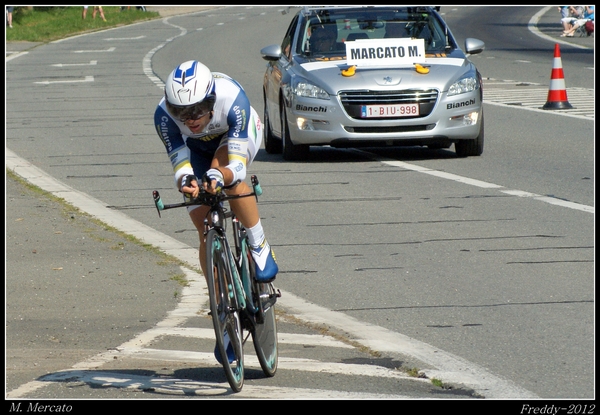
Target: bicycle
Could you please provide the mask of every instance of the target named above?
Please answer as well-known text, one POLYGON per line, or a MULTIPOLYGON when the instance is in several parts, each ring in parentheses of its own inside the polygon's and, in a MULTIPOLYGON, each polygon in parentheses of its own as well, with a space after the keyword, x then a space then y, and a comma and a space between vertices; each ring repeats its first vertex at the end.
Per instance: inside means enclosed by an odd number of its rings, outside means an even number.
MULTIPOLYGON (((213 194, 203 191, 193 200, 175 204, 164 204, 158 192, 154 189, 153 197, 159 216, 162 210, 197 205, 205 205, 210 208, 204 226, 206 265, 207 273, 206 277, 210 303, 210 312, 216 337, 217 347, 227 379, 234 393, 241 391, 244 383, 244 359, 243 346, 251 334, 257 357, 264 374, 268 377, 275 376, 278 364, 278 353, 277 330, 274 305, 282 293, 271 283, 260 283, 255 278, 255 267, 245 229, 236 217, 232 210, 226 208, 224 202, 241 197, 257 197, 263 193, 257 178, 254 174, 251 178, 253 192, 236 195, 228 195, 223 191, 213 194), (231 220, 234 247, 232 251, 227 235, 227 219, 231 220), (226 335, 229 337, 234 357, 231 362, 227 352, 226 335), (244 338, 244 329, 247 333, 244 338)), ((223 189, 234 187, 230 185, 223 189)))

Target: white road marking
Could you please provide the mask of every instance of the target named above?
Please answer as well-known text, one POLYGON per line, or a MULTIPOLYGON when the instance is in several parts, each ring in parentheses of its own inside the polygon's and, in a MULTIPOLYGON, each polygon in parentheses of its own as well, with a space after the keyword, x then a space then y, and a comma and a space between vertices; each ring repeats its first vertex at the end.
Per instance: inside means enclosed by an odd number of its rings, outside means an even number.
POLYGON ((61 67, 82 66, 93 66, 97 64, 97 62, 96 60, 92 60, 88 63, 84 63, 66 64, 61 64, 63 63, 55 64, 54 64, 50 66, 61 67))
POLYGON ((581 88, 575 87, 566 89, 567 100, 574 107, 570 109, 552 110, 546 110, 542 108, 546 103, 548 96, 549 88, 530 88, 531 85, 540 85, 527 82, 523 82, 495 80, 484 80, 483 85, 483 100, 484 104, 513 108, 517 108, 548 114, 567 116, 587 120, 595 120, 595 96, 593 88, 581 88))
MULTIPOLYGON (((370 376, 375 377, 405 379, 428 383, 429 379, 411 377, 402 371, 390 369, 381 366, 327 362, 323 362, 312 359, 283 357, 279 355, 278 362, 278 370, 291 370, 361 376, 370 376)), ((119 352, 114 355, 120 358, 127 356, 139 359, 163 361, 174 361, 192 363, 200 363, 205 366, 221 367, 221 364, 216 361, 213 352, 196 352, 185 350, 165 350, 145 348, 141 349, 139 348, 131 349, 119 348, 119 352)), ((244 361, 246 366, 260 369, 260 364, 256 356, 252 354, 245 354, 244 361)))
POLYGON ((445 179, 483 188, 499 189, 503 193, 520 197, 527 197, 551 204, 594 214, 595 210, 594 206, 589 206, 552 197, 516 190, 505 189, 504 186, 477 180, 457 175, 399 161, 393 160, 381 160, 382 163, 388 165, 427 174, 445 179))
MULTIPOLYGON (((305 346, 334 347, 351 349, 355 348, 350 345, 334 339, 330 337, 322 335, 310 335, 290 333, 279 333, 278 334, 278 344, 301 344, 305 346)), ((213 329, 205 328, 179 327, 168 328, 161 327, 149 330, 149 331, 158 330, 160 335, 188 337, 203 339, 214 339, 215 335, 213 329)))
MULTIPOLYGON (((110 386, 138 390, 150 390, 159 394, 189 396, 192 391, 195 396, 217 396, 221 395, 232 397, 230 388, 228 383, 205 382, 167 377, 151 377, 119 373, 112 374, 104 372, 72 370, 51 374, 45 378, 49 381, 56 381, 63 382, 67 381, 78 382, 105 387, 110 386)), ((246 384, 240 393, 236 393, 233 397, 243 399, 272 399, 276 397, 286 396, 292 399, 374 399, 380 400, 385 399, 416 399, 410 396, 338 391, 270 386, 255 386, 246 384)))
POLYGON ((511 195, 522 197, 528 197, 545 202, 551 204, 585 212, 592 213, 596 212, 594 207, 571 202, 556 198, 547 196, 544 196, 532 193, 520 191, 521 190, 501 190, 501 192, 511 195))
POLYGON ((110 41, 129 40, 137 40, 142 39, 146 37, 145 35, 139 35, 141 36, 133 37, 127 37, 113 38, 109 38, 103 39, 106 41, 110 41))
POLYGON ((84 79, 74 80, 67 80, 47 81, 41 81, 33 82, 36 84, 46 85, 53 84, 75 83, 92 82, 94 82, 94 77, 92 76, 85 76, 85 78, 84 79))
POLYGON ((116 50, 116 47, 111 47, 105 50, 80 50, 74 51, 71 53, 97 53, 112 52, 116 50))

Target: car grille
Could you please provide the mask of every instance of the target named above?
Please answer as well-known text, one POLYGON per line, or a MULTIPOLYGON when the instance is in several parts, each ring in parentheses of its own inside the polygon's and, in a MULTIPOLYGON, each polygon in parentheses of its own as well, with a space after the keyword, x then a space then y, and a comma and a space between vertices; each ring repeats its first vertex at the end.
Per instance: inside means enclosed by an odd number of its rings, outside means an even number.
MULTIPOLYGON (((427 90, 410 90, 388 91, 342 91, 339 95, 343 106, 348 116, 357 119, 363 119, 361 116, 361 106, 365 105, 382 104, 410 104, 415 103, 419 104, 420 110, 420 114, 415 117, 397 117, 402 119, 419 118, 428 116, 434 108, 438 98, 438 91, 433 89, 427 90)), ((392 118, 386 117, 387 121, 392 118)), ((369 118, 373 120, 378 118, 369 118)))

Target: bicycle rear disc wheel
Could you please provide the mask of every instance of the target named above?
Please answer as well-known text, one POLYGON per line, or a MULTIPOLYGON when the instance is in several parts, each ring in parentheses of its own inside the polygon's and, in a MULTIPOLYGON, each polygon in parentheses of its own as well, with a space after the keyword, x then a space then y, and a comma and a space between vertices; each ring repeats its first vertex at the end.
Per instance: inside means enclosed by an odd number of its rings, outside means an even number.
POLYGON ((227 242, 216 230, 211 229, 206 236, 207 282, 209 294, 211 312, 216 339, 216 351, 220 356, 227 380, 234 392, 241 392, 244 382, 244 364, 242 328, 235 293, 231 276, 231 271, 227 255, 227 242), (228 343, 225 338, 226 333, 229 339, 228 343))
POLYGON ((250 254, 248 254, 248 261, 250 272, 254 302, 258 310, 255 317, 256 323, 254 328, 251 333, 256 354, 264 374, 268 377, 274 376, 277 370, 278 362, 278 352, 277 329, 275 310, 275 303, 277 296, 274 288, 271 283, 259 283, 254 277, 255 272, 254 267, 254 263, 250 254))

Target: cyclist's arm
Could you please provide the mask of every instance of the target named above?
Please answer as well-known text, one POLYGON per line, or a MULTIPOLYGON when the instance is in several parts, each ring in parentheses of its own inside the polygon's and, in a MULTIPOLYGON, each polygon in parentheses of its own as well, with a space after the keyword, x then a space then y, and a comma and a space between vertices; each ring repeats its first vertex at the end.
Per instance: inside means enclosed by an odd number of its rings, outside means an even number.
POLYGON ((187 175, 193 175, 194 173, 190 160, 190 152, 185 142, 178 126, 170 116, 162 105, 158 105, 154 115, 155 128, 165 147, 173 167, 175 184, 180 191, 183 178, 187 175))
POLYGON ((251 117, 251 109, 249 101, 243 90, 241 90, 231 107, 227 116, 227 121, 229 128, 227 135, 228 139, 228 165, 220 169, 223 175, 225 184, 228 185, 236 181, 244 181, 246 174, 246 163, 248 147, 249 132, 251 117))

